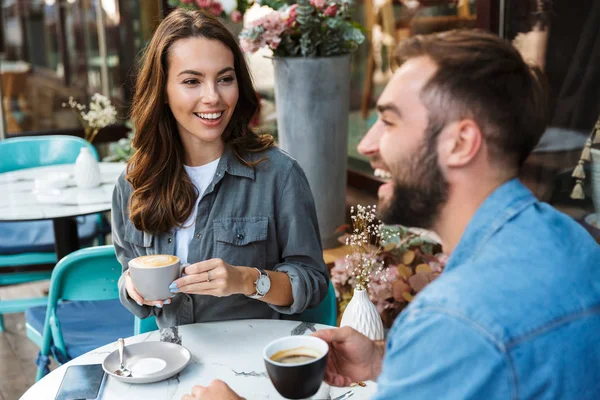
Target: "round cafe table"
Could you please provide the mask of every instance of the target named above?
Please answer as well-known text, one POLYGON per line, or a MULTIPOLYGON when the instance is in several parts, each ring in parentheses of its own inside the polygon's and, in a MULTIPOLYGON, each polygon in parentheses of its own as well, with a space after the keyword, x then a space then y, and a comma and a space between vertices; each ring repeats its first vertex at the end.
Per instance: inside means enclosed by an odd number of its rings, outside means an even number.
MULTIPOLYGON (((192 324, 179 327, 179 335, 183 344, 192 354, 192 360, 179 375, 160 382, 147 384, 125 384, 108 375, 99 399, 123 399, 132 400, 167 399, 179 400, 185 394, 190 393, 194 385, 208 385, 213 379, 221 379, 240 395, 249 400, 282 399, 275 389, 267 375, 262 354, 263 350, 271 340, 290 335, 300 323, 296 321, 270 320, 238 320, 234 321, 192 324)), ((118 348, 116 342, 85 354, 56 369, 35 384, 22 396, 20 400, 54 399, 68 365, 89 364, 101 364, 106 356, 118 348)), ((324 399, 333 399, 351 390, 354 391, 351 400, 368 399, 376 392, 376 384, 368 380, 365 387, 330 387, 326 384, 318 391, 325 394, 324 399)), ((127 338, 124 345, 146 341, 160 341, 159 330, 127 338)), ((325 329, 330 327, 316 324, 315 329, 325 329)), ((307 335, 312 332, 307 329, 303 334, 307 335)))
POLYGON ((100 162, 101 185, 92 189, 81 189, 76 186, 73 175, 74 164, 65 164, 32 168, 0 173, 0 221, 28 221, 49 219, 53 221, 55 240, 55 248, 58 260, 79 248, 79 244, 75 217, 109 211, 111 207, 112 193, 118 177, 125 168, 126 163, 114 163, 100 162), (47 175, 60 172, 71 174, 67 187, 60 189, 46 189, 42 191, 35 191, 35 178, 42 178, 47 175))

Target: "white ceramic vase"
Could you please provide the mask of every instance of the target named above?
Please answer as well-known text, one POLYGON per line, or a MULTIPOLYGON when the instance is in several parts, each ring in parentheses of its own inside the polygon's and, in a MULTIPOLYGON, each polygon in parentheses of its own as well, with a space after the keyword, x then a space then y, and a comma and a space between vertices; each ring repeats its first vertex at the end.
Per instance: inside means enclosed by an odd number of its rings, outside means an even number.
POLYGON ((75 180, 78 187, 84 189, 94 188, 100 185, 100 172, 97 160, 96 160, 88 147, 82 147, 75 163, 74 172, 75 180))
POLYGON ((375 305, 371 301, 366 290, 362 289, 354 289, 354 293, 344 312, 340 323, 340 327, 349 326, 373 340, 384 340, 384 332, 383 323, 375 305))

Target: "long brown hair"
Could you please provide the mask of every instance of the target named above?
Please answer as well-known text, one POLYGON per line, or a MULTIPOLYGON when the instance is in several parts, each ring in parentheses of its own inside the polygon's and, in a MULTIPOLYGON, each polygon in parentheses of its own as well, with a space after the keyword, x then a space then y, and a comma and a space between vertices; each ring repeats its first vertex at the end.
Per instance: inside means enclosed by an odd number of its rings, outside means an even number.
POLYGON ((166 86, 170 48, 177 40, 194 37, 200 37, 221 42, 232 51, 239 90, 239 99, 233 114, 223 134, 224 143, 231 145, 237 157, 250 168, 262 161, 250 162, 244 160, 244 154, 265 150, 273 145, 273 138, 269 135, 259 135, 248 126, 257 111, 259 103, 244 56, 234 36, 215 18, 200 11, 177 9, 170 13, 158 26, 139 65, 131 114, 136 133, 131 144, 137 150, 128 163, 127 180, 134 186, 129 205, 130 218, 137 229, 154 234, 167 232, 177 226, 181 226, 193 211, 198 194, 184 168, 184 149, 179 136, 175 119, 166 101, 165 90, 166 86))

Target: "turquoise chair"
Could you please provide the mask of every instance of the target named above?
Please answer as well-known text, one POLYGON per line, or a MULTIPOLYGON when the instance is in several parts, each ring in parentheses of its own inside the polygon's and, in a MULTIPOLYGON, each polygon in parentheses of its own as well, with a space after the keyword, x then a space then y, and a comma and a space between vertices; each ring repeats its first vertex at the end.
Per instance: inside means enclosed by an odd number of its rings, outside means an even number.
POLYGON ((299 321, 317 323, 332 326, 337 326, 337 302, 335 294, 335 290, 332 281, 329 282, 328 292, 326 296, 316 308, 308 309, 301 313, 293 316, 294 319, 299 321))
MULTIPOLYGON (((308 309, 302 313, 289 316, 288 319, 305 322, 309 322, 333 326, 336 326, 337 322, 337 304, 334 287, 331 281, 330 281, 327 295, 316 308, 308 309)), ((140 319, 135 316, 135 328, 136 334, 142 333, 158 329, 155 319, 155 317, 149 317, 145 319, 140 319)))
MULTIPOLYGON (((0 173, 35 167, 74 163, 82 147, 88 147, 97 160, 98 156, 95 148, 87 141, 78 137, 62 135, 50 135, 46 136, 10 138, 0 142, 0 173)), ((36 271, 1 273, 3 268, 16 268, 28 265, 55 264, 57 260, 53 248, 53 241, 42 246, 37 246, 26 243, 17 244, 9 238, 4 238, 0 244, 0 286, 41 280, 50 278, 51 271, 36 271)), ((38 232, 40 237, 42 232, 52 232, 52 221, 37 221, 0 223, 0 230, 10 237, 10 231, 28 231, 32 236, 36 236, 31 232, 38 232)), ((2 314, 21 312, 28 308, 46 303, 46 297, 37 298, 6 300, 0 301, 0 333, 4 330, 2 314)), ((101 230, 105 224, 99 214, 95 220, 89 219, 86 223, 86 230, 92 232, 101 230)), ((98 236, 99 243, 103 244, 104 237, 103 233, 98 236)))
POLYGON ((134 316, 119 302, 117 282, 121 274, 122 268, 116 257, 113 245, 83 248, 68 255, 58 262, 52 273, 48 300, 46 306, 32 307, 25 312, 27 337, 40 347, 37 363, 36 381, 48 372, 49 357, 51 356, 60 364, 97 348, 115 341, 120 337, 128 337, 134 333, 134 316))

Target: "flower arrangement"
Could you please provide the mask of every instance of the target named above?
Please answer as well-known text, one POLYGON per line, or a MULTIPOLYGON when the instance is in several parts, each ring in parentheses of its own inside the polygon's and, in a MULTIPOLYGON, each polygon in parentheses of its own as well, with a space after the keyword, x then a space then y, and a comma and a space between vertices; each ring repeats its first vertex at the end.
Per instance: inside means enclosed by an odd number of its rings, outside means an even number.
POLYGON ((352 228, 350 233, 344 237, 346 245, 351 247, 351 252, 345 256, 345 266, 348 272, 348 276, 352 279, 352 283, 355 289, 364 290, 368 288, 372 278, 376 278, 386 273, 385 261, 378 256, 382 249, 380 243, 390 239, 389 232, 383 229, 383 224, 376 219, 376 206, 363 206, 359 205, 355 208, 351 206, 351 212, 352 228))
POLYGON ((96 93, 92 97, 89 107, 89 111, 85 112, 86 106, 79 103, 71 97, 69 98, 68 103, 62 103, 63 107, 70 107, 76 114, 81 124, 84 128, 84 139, 91 143, 92 143, 99 131, 109 125, 114 124, 117 120, 117 111, 108 98, 100 94, 96 93))
POLYGON ((324 57, 341 55, 353 52, 365 39, 359 24, 352 21, 352 10, 353 0, 298 0, 296 4, 289 5, 281 0, 268 0, 268 4, 272 10, 262 17, 252 22, 240 33, 240 43, 245 51, 252 53, 264 47, 269 47, 277 57, 324 57))
POLYGON ((352 260, 352 256, 336 260, 335 264, 331 271, 331 276, 339 306, 339 315, 343 313, 353 294, 353 288, 368 280, 367 288, 370 299, 375 304, 382 319, 385 327, 390 327, 396 317, 412 300, 416 294, 441 274, 448 258, 441 251, 441 245, 430 238, 422 231, 396 226, 386 226, 381 228, 383 239, 381 244, 384 249, 377 254, 372 264, 379 266, 387 265, 385 268, 378 267, 366 272, 369 277, 362 277, 362 273, 357 277, 355 264, 352 260))
POLYGON ((167 5, 174 7, 178 7, 192 9, 201 9, 206 11, 216 17, 229 18, 232 22, 237 23, 242 22, 244 14, 250 4, 247 0, 169 0, 167 5))

